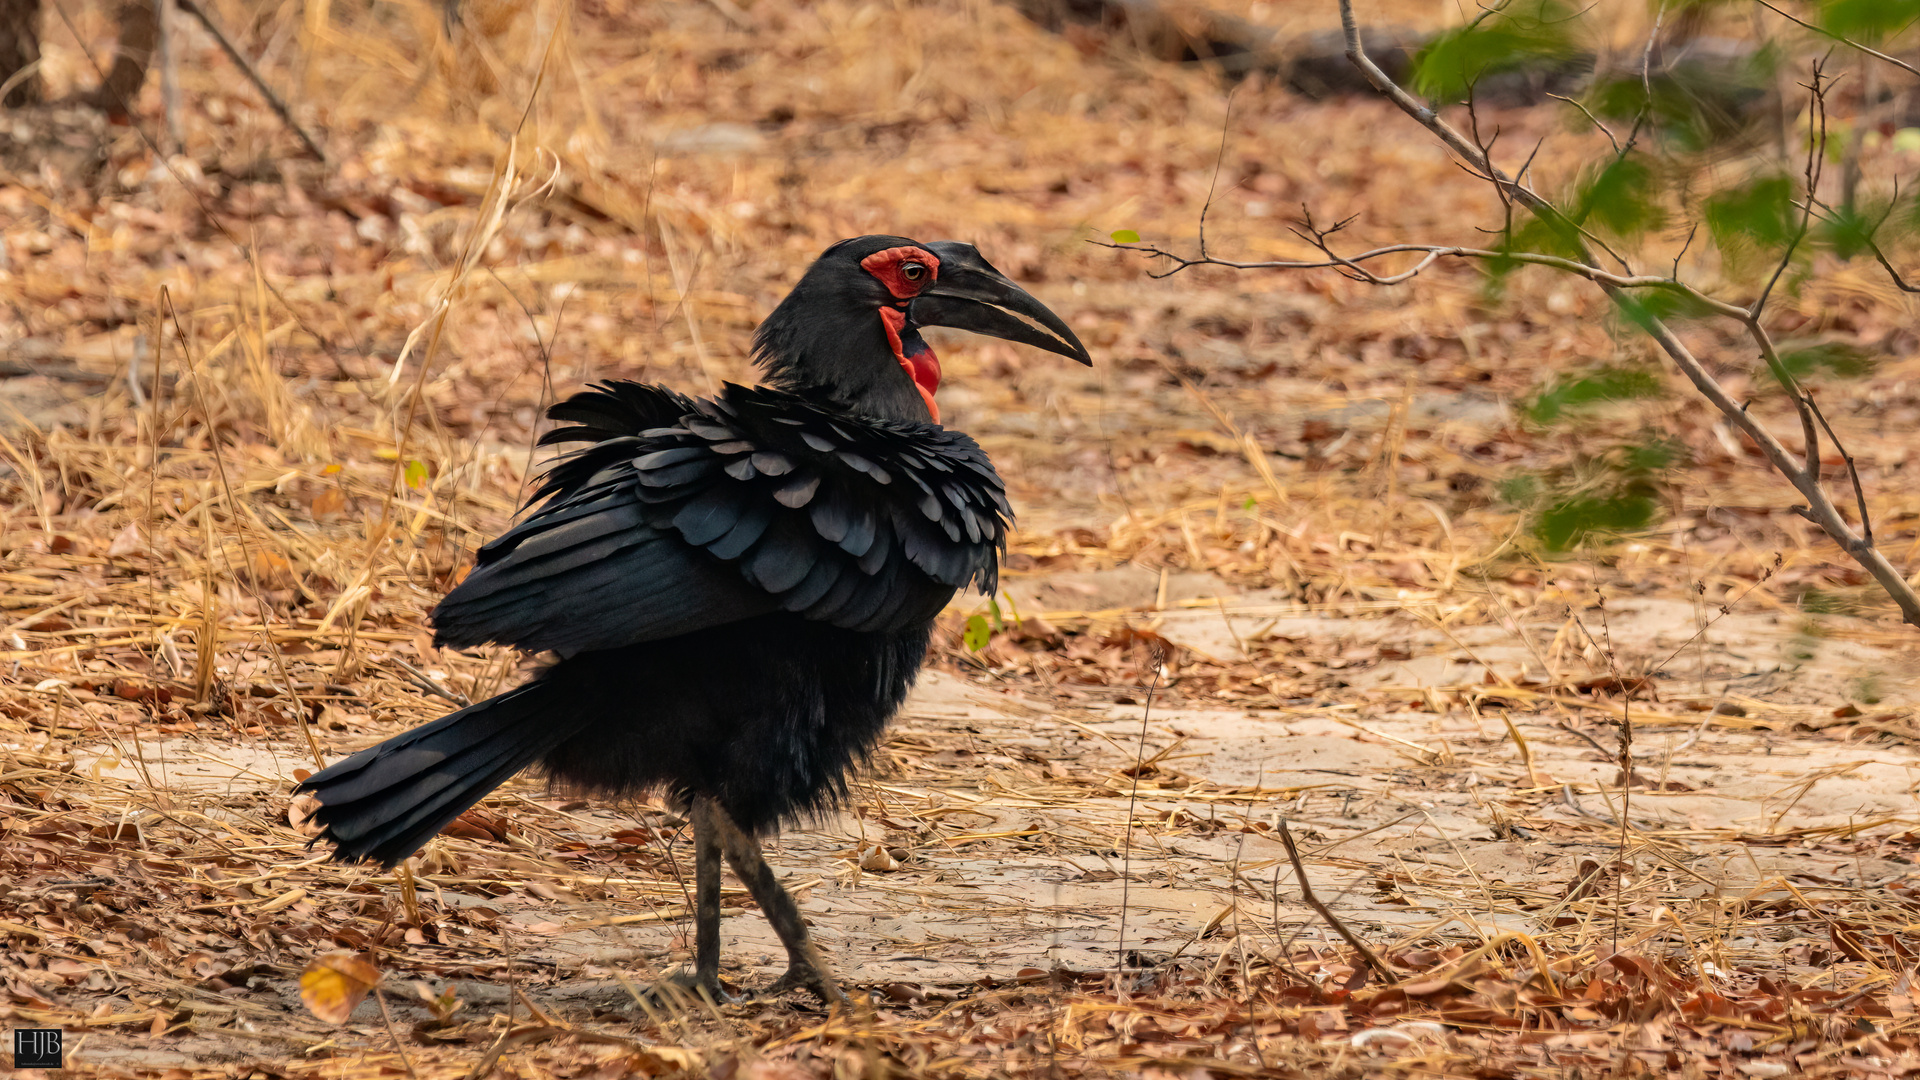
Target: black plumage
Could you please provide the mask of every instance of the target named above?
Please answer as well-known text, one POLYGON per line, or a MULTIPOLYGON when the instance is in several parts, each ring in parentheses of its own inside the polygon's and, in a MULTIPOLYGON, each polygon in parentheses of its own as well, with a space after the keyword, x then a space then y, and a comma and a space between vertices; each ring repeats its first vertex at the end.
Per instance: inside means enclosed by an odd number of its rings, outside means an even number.
POLYGON ((757 836, 834 802, 914 683, 937 614, 959 589, 994 590, 1010 512, 998 473, 973 439, 935 423, 938 366, 917 329, 937 322, 1035 344, 1086 363, 1085 350, 1060 320, 965 246, 868 236, 831 247, 762 326, 755 343, 770 386, 732 386, 704 400, 633 382, 606 382, 555 405, 543 444, 585 443, 547 469, 526 519, 478 551, 475 569, 431 614, 437 645, 459 648, 495 643, 556 657, 531 682, 354 755, 304 782, 312 821, 341 857, 395 865, 512 774, 533 766, 563 788, 616 796, 663 790, 692 809, 699 871, 695 984, 717 995, 719 856, 733 863, 786 941, 793 964, 782 984, 839 996, 793 905, 758 855, 757 836))

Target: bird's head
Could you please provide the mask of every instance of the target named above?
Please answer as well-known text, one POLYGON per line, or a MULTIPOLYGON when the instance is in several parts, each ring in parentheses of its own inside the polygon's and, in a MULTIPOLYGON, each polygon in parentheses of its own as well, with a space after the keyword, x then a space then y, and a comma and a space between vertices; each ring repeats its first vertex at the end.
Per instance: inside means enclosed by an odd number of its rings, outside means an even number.
POLYGON ((918 331, 927 325, 952 327, 1035 346, 1090 365, 1088 352, 1064 321, 988 263, 972 245, 956 242, 920 243, 903 237, 875 235, 841 241, 826 250, 757 330, 753 348, 772 385, 828 400, 854 411, 902 421, 939 422, 934 396, 940 380, 940 364, 918 331))

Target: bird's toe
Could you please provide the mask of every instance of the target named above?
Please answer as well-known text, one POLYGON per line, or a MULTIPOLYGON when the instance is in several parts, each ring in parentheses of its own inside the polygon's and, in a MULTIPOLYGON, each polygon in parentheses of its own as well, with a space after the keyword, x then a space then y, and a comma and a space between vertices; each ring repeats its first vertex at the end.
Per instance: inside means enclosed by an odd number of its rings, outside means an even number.
POLYGON ((650 1006, 671 1005, 680 1006, 702 998, 716 1005, 739 1004, 748 998, 729 992, 715 974, 680 970, 640 990, 644 1003, 650 1006))
POLYGON ((758 995, 764 997, 776 997, 795 990, 803 990, 813 995, 829 1006, 847 1006, 850 1000, 833 979, 810 967, 796 964, 758 995))

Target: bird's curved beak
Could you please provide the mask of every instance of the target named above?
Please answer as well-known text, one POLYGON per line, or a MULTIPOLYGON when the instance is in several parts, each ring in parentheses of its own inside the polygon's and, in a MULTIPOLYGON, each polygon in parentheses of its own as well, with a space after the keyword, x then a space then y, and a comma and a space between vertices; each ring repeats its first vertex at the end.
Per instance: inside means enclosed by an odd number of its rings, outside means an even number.
POLYGON ((923 245, 940 259, 937 281, 912 300, 907 313, 913 325, 951 327, 1030 345, 1091 365, 1092 359, 1084 346, 1063 320, 987 262, 972 245, 956 242, 936 242, 923 245))

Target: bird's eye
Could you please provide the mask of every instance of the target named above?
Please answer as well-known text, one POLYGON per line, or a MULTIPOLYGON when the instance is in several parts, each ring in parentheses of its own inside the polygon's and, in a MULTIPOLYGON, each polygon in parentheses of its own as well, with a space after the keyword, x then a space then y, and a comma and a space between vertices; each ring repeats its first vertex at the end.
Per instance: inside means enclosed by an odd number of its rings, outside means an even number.
POLYGON ((923 265, 918 263, 905 263, 902 268, 901 273, 909 281, 920 281, 926 277, 927 271, 923 265))

